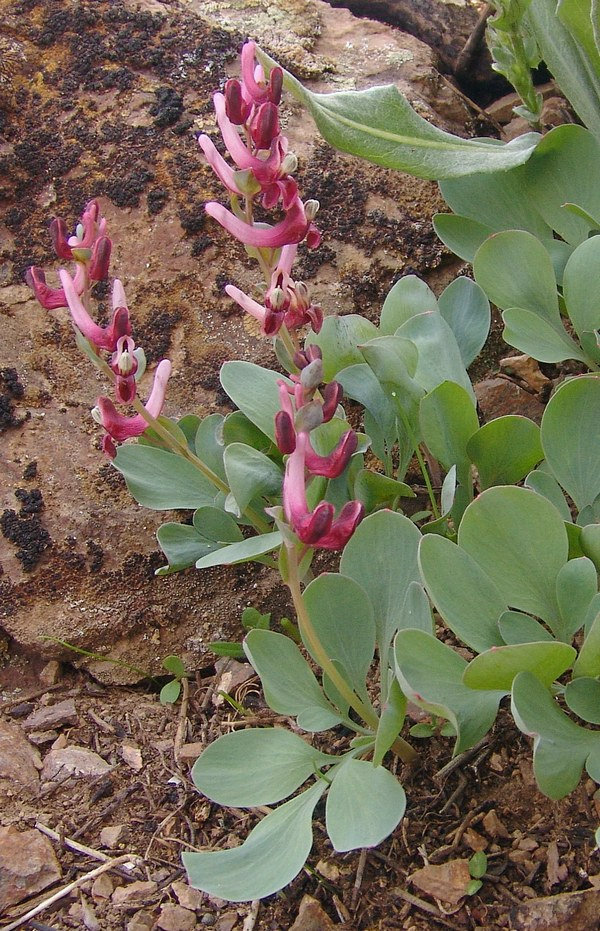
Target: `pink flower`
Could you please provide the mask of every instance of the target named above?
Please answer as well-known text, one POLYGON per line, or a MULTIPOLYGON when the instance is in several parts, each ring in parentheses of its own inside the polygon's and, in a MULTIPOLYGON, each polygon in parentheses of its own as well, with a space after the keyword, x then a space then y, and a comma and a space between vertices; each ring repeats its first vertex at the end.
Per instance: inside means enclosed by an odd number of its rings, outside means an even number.
POLYGON ((304 433, 299 433, 296 440, 296 447, 289 457, 287 462, 283 486, 283 504, 285 516, 293 530, 302 542, 310 546, 333 550, 343 548, 364 516, 364 508, 361 502, 351 501, 345 504, 337 518, 333 517, 336 511, 330 502, 321 502, 311 513, 308 509, 305 487, 305 466, 308 436, 304 433))
MULTIPOLYGON (((52 288, 47 284, 44 271, 40 268, 32 266, 25 272, 25 281, 34 292, 36 298, 45 309, 51 310, 68 306, 64 288, 52 288)), ((73 282, 73 286, 78 295, 82 294, 85 286, 85 273, 82 266, 78 266, 73 282)))
POLYGON ((232 235, 241 242, 259 248, 278 248, 288 244, 301 242, 305 236, 309 226, 301 199, 297 196, 286 213, 284 219, 272 227, 264 228, 246 223, 217 202, 208 202, 205 206, 206 212, 215 219, 232 235))
POLYGON ((65 221, 57 217, 50 223, 50 231, 54 248, 58 257, 67 260, 73 259, 82 260, 77 254, 77 250, 91 250, 98 238, 105 238, 106 220, 100 217, 100 209, 97 200, 92 200, 85 207, 75 234, 69 237, 65 221))
POLYGON ((137 388, 135 376, 138 368, 138 361, 134 354, 135 344, 132 338, 128 336, 122 336, 117 341, 117 347, 112 357, 110 365, 115 375, 115 394, 120 403, 130 403, 136 396, 137 388))
MULTIPOLYGON (((109 435, 114 440, 122 442, 129 438, 140 436, 149 426, 142 415, 127 416, 118 412, 113 402, 108 397, 99 397, 97 403, 100 417, 100 421, 109 435)), ((145 408, 149 415, 155 419, 159 417, 165 401, 167 383, 171 373, 171 362, 167 360, 162 360, 155 371, 153 387, 145 408)))
POLYGON ((253 41, 249 41, 244 44, 241 54, 241 70, 244 90, 255 103, 261 103, 267 100, 278 105, 280 101, 283 84, 283 73, 281 68, 277 67, 272 69, 268 84, 265 83, 262 67, 255 65, 256 46, 253 41))
POLYGON ((59 274, 68 306, 74 323, 84 337, 97 347, 114 352, 120 337, 131 335, 131 325, 122 285, 119 280, 115 280, 113 288, 113 315, 111 323, 105 327, 101 327, 93 321, 78 294, 73 280, 66 270, 61 269, 59 274))

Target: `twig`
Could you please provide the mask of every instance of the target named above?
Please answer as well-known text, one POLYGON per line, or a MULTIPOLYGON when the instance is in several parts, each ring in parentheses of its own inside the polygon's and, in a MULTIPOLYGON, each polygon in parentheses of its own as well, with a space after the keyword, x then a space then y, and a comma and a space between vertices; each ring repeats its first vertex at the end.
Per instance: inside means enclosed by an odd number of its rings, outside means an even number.
POLYGON ((434 920, 447 927, 456 931, 457 926, 445 920, 438 908, 412 894, 401 887, 394 887, 392 892, 401 898, 409 904, 422 910, 431 915, 434 920))
POLYGON ((22 703, 25 703, 42 696, 49 692, 67 688, 69 684, 63 682, 44 687, 26 695, 22 695, 17 698, 3 702, 0 706, 0 712, 5 711, 22 703))
POLYGON ((260 900, 254 900, 251 904, 250 910, 244 921, 242 928, 242 931, 252 931, 255 927, 260 906, 260 900))
POLYGON ((460 754, 443 767, 434 775, 434 779, 438 782, 445 780, 452 772, 477 755, 480 750, 488 743, 489 737, 487 735, 479 741, 479 742, 469 749, 460 754))
POLYGON ((470 67, 472 60, 480 45, 487 25, 487 20, 494 10, 493 4, 486 3, 475 26, 458 56, 456 61, 456 65, 454 71, 457 78, 470 67))
POLYGON ((103 819, 120 805, 132 792, 139 791, 142 787, 142 782, 135 782, 118 793, 104 808, 89 819, 74 833, 73 838, 76 839, 82 836, 93 826, 102 822, 103 819))
MULTIPOLYGON (((47 836, 74 851, 102 862, 107 862, 111 860, 111 857, 101 852, 62 835, 37 820, 34 827, 47 836)), ((131 870, 134 865, 132 861, 130 868, 124 867, 118 869, 118 872, 125 876, 130 877, 131 870)), ((133 854, 132 859, 137 859, 133 854)))
POLYGON ((185 739, 188 722, 187 714, 188 710, 189 692, 189 685, 187 677, 183 677, 181 681, 182 689, 182 697, 180 709, 178 725, 174 741, 174 756, 175 764, 178 765, 178 755, 185 739))
POLYGON ((74 890, 77 889, 87 882, 94 879, 101 874, 127 862, 137 861, 136 865, 143 862, 139 857, 126 854, 110 860, 93 870, 83 875, 54 894, 10 924, 5 926, 1 931, 13 931, 24 924, 51 905, 68 895, 74 890))
POLYGON ((352 894, 350 906, 351 911, 354 912, 357 907, 367 856, 367 849, 362 847, 360 854, 352 894))

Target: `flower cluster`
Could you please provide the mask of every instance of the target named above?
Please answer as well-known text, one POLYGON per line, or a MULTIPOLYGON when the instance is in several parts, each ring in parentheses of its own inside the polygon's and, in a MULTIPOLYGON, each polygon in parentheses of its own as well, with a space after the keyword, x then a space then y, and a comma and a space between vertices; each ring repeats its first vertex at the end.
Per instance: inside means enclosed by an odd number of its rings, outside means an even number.
POLYGON ((321 350, 314 345, 295 354, 294 361, 301 374, 292 377, 292 386, 282 380, 278 382, 281 408, 275 416, 275 434, 279 451, 288 455, 283 486, 283 505, 285 518, 300 540, 309 546, 335 550, 343 548, 364 515, 364 506, 358 501, 347 502, 336 519, 333 504, 321 501, 311 513, 308 507, 306 493, 306 479, 317 475, 335 479, 344 471, 357 447, 357 435, 351 428, 342 435, 333 451, 326 456, 318 455, 311 442, 310 433, 321 424, 329 422, 334 416, 343 393, 338 382, 328 382, 318 399, 316 394, 323 377, 321 350))
POLYGON ((288 139, 281 133, 279 115, 283 76, 281 68, 273 68, 267 81, 262 67, 255 63, 255 43, 246 42, 241 53, 241 81, 231 79, 226 84, 224 94, 216 93, 213 98, 218 124, 224 144, 236 167, 232 168, 220 154, 211 139, 203 133, 198 140, 206 159, 231 195, 231 211, 215 201, 205 204, 206 212, 239 241, 258 250, 274 250, 268 258, 263 251, 259 258, 268 281, 264 304, 259 303, 230 284, 225 290, 243 309, 258 320, 265 335, 275 335, 283 325, 290 331, 309 324, 318 333, 323 319, 321 308, 311 303, 306 284, 292 280, 291 271, 299 243, 305 240, 309 248, 318 247, 321 236, 313 221, 319 206, 317 201, 302 202, 293 173, 297 167, 297 157, 288 150, 288 139), (284 213, 283 219, 271 226, 253 222, 253 206, 257 201, 267 210, 279 207, 284 213))
MULTIPOLYGON (((52 221, 50 228, 54 248, 59 258, 76 262, 76 269, 73 275, 65 269, 60 269, 59 276, 62 287, 53 289, 48 285, 42 269, 35 267, 28 268, 25 277, 41 305, 48 310, 68 306, 74 327, 89 345, 92 355, 99 367, 113 378, 116 399, 123 404, 133 404, 137 395, 137 381, 141 376, 145 367, 145 357, 142 349, 136 349, 124 290, 120 280, 115 279, 112 291, 112 317, 109 325, 101 326, 95 322, 88 311, 91 283, 107 278, 112 244, 106 233, 106 221, 100 214, 98 202, 94 199, 87 204, 74 234, 69 237, 64 220, 57 218, 52 221), (106 365, 99 355, 101 349, 111 354, 110 363, 106 365)), ((131 416, 122 415, 108 397, 100 397, 92 414, 106 431, 102 444, 103 449, 112 459, 116 454, 115 441, 119 442, 142 434, 149 424, 141 413, 131 416)), ((171 371, 171 362, 163 359, 156 369, 153 388, 145 408, 146 413, 153 418, 159 417, 164 403, 167 382, 171 371)))

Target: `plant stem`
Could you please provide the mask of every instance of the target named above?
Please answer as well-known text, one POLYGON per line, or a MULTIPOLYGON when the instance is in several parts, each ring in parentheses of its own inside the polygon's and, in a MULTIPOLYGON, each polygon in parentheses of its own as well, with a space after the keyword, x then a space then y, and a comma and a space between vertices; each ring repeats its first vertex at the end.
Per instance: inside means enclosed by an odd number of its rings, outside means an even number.
POLYGON ((409 437, 413 444, 414 451, 422 473, 427 490, 433 513, 435 519, 439 519, 441 515, 435 497, 429 474, 422 454, 411 425, 408 418, 402 409, 396 405, 402 421, 409 437))

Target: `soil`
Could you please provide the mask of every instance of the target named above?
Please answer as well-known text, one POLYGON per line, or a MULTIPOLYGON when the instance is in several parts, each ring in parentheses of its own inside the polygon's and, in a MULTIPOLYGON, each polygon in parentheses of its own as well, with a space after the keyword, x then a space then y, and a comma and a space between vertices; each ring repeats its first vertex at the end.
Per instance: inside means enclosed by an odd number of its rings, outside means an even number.
MULTIPOLYGON (((147 900, 124 908, 86 888, 43 912, 30 927, 119 929, 152 927, 165 904, 178 903, 173 884, 185 877, 179 857, 183 848, 234 845, 246 836, 256 815, 214 807, 195 791, 181 745, 207 742, 236 727, 273 720, 252 677, 231 692, 247 715, 216 699, 224 681, 207 646, 212 639, 240 639, 240 611, 250 603, 278 620, 291 612, 288 600, 267 570, 253 566, 157 578, 153 573, 163 563, 153 533, 165 516, 138 511, 118 474, 102 459, 89 411, 102 387, 73 345, 65 314, 42 312, 21 280, 29 264, 53 268, 47 222, 56 214, 71 223, 87 200, 98 195, 116 245, 113 266, 124 279, 137 333, 151 364, 168 354, 176 366, 166 413, 229 411, 217 377, 222 361, 239 357, 270 365, 270 350, 222 293, 231 278, 250 291, 257 279, 237 247, 206 221, 201 205, 221 192, 193 145, 194 130, 214 131, 210 95, 232 72, 246 16, 257 34, 266 27, 273 53, 321 88, 335 50, 326 16, 312 0, 294 0, 280 26, 281 4, 230 2, 220 24, 196 14, 198 4, 115 0, 0 0, 4 31, 0 44, 0 312, 4 318, 0 377, 0 428, 6 457, 0 520, 0 716, 19 725, 29 713, 70 697, 76 704, 77 720, 37 739, 43 756, 56 741, 93 750, 113 766, 108 776, 43 782, 38 793, 2 777, 0 823, 24 830, 40 822, 58 833, 54 846, 63 871, 63 885, 95 868, 94 856, 68 847, 71 840, 107 855, 138 854, 145 862, 126 877, 111 871, 114 886, 145 879, 158 884, 147 900), (161 661, 169 652, 181 655, 191 676, 184 703, 160 705, 161 661), (57 639, 125 663, 84 662, 57 639), (115 849, 102 847, 101 830, 124 825, 115 849), (53 655, 62 662, 56 683, 49 685, 47 662, 53 655), (280 38, 291 30, 292 47, 280 38), (143 681, 132 665, 148 671, 143 681)), ((326 838, 319 808, 309 865, 288 888, 260 904, 258 912, 205 897, 196 910, 196 926, 238 931, 291 929, 305 893, 317 898, 336 926, 357 930, 519 927, 518 906, 538 896, 592 888, 600 867, 594 848, 595 784, 584 784, 567 800, 552 804, 534 787, 529 748, 504 711, 484 744, 448 775, 436 776, 451 756, 450 740, 426 740, 419 765, 401 774, 410 801, 406 817, 392 838, 366 854, 334 855, 326 838), (417 892, 408 878, 425 864, 466 858, 485 848, 489 865, 481 890, 452 908, 417 892)), ((456 274, 469 272, 437 242, 429 218, 443 205, 435 186, 341 157, 303 129, 301 113, 290 105, 286 128, 301 158, 300 188, 322 204, 318 225, 327 233, 319 251, 300 255, 300 271, 329 312, 360 312, 375 320, 390 285, 402 274, 419 273, 438 293, 456 274)), ((434 59, 425 48, 412 74, 414 96, 435 87, 422 110, 443 99, 448 107, 437 123, 466 135, 468 120, 460 101, 435 85, 434 59)), ((399 35, 337 11, 338 25, 384 48, 399 35)), ((496 319, 492 341, 474 373, 478 381, 497 371, 499 356, 508 354, 496 319)), ((9 922, 52 893, 53 889, 8 910, 1 918, 9 922)), ((107 312, 107 289, 97 285, 100 314, 107 312)), ((330 78, 345 87, 346 74, 330 78)))

